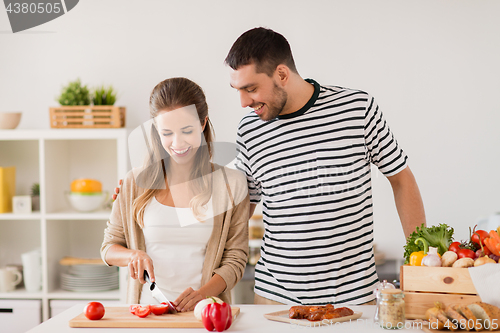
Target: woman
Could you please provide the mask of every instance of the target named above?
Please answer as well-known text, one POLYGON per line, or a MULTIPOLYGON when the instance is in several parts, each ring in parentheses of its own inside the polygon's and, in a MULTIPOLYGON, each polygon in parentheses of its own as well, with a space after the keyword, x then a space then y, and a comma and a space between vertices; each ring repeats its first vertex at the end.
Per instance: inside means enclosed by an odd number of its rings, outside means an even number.
POLYGON ((205 95, 197 84, 185 78, 172 78, 159 83, 153 90, 150 97, 151 127, 146 143, 148 158, 144 167, 130 171, 125 178, 119 195, 114 203, 101 248, 101 256, 106 265, 128 266, 131 278, 128 282, 127 303, 154 304, 144 279, 144 270, 150 277, 173 303, 178 311, 191 311, 198 301, 208 296, 219 296, 222 300, 229 302, 230 291, 242 277, 248 256, 248 231, 249 199, 245 177, 241 172, 211 163, 212 151, 212 132, 205 95))

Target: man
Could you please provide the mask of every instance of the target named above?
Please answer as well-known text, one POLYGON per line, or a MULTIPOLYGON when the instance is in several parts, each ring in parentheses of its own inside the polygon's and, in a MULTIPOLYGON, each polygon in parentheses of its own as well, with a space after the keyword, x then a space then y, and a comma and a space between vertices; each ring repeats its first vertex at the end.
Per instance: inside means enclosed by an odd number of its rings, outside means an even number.
POLYGON ((231 68, 230 83, 240 94, 241 106, 254 108, 253 112, 244 116, 239 125, 237 138, 238 150, 237 167, 246 173, 250 195, 252 215, 256 205, 262 200, 265 230, 260 259, 255 268, 255 303, 272 304, 366 304, 374 301, 373 288, 378 279, 375 268, 373 248, 373 220, 370 164, 375 164, 391 183, 397 208, 406 238, 418 226, 425 222, 424 210, 417 184, 407 164, 407 157, 393 136, 374 99, 365 92, 333 86, 323 86, 313 80, 301 78, 295 66, 289 44, 283 36, 269 29, 256 28, 246 32, 235 41, 224 62, 231 68))

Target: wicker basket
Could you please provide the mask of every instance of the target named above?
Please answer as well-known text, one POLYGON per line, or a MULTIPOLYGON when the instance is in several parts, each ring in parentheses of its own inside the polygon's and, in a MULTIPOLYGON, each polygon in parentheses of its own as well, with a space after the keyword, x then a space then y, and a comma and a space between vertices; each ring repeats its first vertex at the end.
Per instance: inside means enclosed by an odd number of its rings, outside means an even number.
POLYGON ((53 128, 119 128, 125 126, 126 112, 126 107, 108 106, 62 106, 60 107, 54 107, 50 108, 50 126, 53 128))

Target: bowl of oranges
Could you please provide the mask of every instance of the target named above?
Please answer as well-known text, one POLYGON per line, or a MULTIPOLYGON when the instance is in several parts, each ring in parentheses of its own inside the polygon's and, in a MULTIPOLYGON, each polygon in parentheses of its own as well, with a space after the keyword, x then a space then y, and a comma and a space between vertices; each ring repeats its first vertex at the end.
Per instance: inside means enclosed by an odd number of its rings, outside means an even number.
POLYGON ((69 202, 72 207, 76 210, 82 212, 89 212, 94 211, 100 209, 108 196, 108 191, 103 192, 101 182, 97 180, 83 178, 74 180, 71 184, 71 191, 66 193, 69 202))

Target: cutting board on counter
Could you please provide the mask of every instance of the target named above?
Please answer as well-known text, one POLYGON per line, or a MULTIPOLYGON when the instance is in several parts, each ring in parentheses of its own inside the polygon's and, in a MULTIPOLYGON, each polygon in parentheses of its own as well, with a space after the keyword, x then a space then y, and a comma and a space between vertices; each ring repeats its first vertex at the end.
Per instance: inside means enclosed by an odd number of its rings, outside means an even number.
MULTIPOLYGON (((104 317, 99 320, 90 320, 85 317, 84 312, 69 321, 69 327, 76 327, 85 328, 96 327, 103 328, 107 327, 112 328, 204 328, 203 323, 195 318, 193 311, 174 314, 155 315, 151 314, 145 318, 141 318, 129 312, 129 307, 106 307, 104 317)), ((234 322, 240 311, 240 308, 236 307, 231 307, 234 322)))

